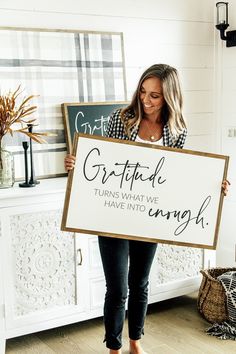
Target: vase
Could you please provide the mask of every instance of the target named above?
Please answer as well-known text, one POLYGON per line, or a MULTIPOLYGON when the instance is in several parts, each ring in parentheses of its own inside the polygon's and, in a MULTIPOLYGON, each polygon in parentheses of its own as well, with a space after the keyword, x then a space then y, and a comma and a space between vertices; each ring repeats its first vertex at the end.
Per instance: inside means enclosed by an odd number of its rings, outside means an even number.
POLYGON ((9 188, 13 186, 15 181, 14 164, 14 158, 12 152, 8 151, 4 148, 0 148, 0 188, 9 188))

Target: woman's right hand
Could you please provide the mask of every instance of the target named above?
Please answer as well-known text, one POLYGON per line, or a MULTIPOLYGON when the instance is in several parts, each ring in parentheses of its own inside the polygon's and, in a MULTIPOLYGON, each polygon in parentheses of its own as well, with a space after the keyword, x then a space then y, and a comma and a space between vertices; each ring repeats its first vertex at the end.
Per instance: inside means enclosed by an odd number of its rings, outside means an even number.
POLYGON ((76 160, 75 156, 71 155, 72 154, 67 154, 64 159, 64 166, 67 171, 69 171, 73 169, 75 165, 75 160, 76 160))

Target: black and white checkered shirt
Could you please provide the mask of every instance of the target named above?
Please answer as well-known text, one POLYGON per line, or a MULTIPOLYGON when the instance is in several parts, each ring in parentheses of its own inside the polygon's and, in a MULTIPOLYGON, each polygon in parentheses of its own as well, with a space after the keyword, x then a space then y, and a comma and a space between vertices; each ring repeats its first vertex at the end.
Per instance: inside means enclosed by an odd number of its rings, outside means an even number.
MULTIPOLYGON (((119 110, 114 111, 110 117, 106 133, 106 136, 109 137, 117 139, 135 141, 138 133, 138 129, 134 129, 132 133, 130 139, 128 136, 125 132, 123 123, 121 119, 121 109, 117 109, 119 110)), ((178 137, 174 140, 172 135, 171 134, 169 129, 168 124, 166 124, 163 129, 163 145, 165 146, 177 148, 183 148, 186 138, 187 134, 187 130, 185 128, 183 131, 178 137)), ((131 118, 134 116, 132 112, 127 112, 127 119, 131 118)))

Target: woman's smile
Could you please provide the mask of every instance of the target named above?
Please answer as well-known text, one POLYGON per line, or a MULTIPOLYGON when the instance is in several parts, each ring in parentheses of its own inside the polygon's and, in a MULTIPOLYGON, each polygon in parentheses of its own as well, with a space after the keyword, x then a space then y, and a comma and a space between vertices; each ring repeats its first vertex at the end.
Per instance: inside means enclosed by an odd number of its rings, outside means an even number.
POLYGON ((146 114, 151 117, 155 118, 159 115, 162 108, 165 102, 163 95, 162 89, 162 85, 161 80, 155 77, 150 77, 143 82, 140 91, 140 99, 143 106, 143 109, 146 114))

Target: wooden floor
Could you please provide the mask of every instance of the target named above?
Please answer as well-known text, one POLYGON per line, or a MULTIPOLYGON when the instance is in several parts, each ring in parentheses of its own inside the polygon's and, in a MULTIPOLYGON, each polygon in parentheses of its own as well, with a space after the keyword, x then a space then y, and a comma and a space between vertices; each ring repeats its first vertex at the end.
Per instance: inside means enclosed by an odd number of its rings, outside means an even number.
MULTIPOLYGON (((145 328, 145 335, 142 340, 143 347, 148 354, 219 354, 236 354, 236 341, 229 340, 223 341, 210 336, 206 335, 205 330, 210 325, 200 317, 196 309, 196 293, 189 296, 185 296, 150 305, 148 311, 145 328)), ((6 353, 11 354, 91 354, 97 353, 100 354, 106 354, 107 350, 102 342, 104 334, 102 318, 96 319, 45 331, 12 339, 7 340, 6 353)), ((123 354, 128 354, 127 323, 125 323, 124 335, 123 354)))

